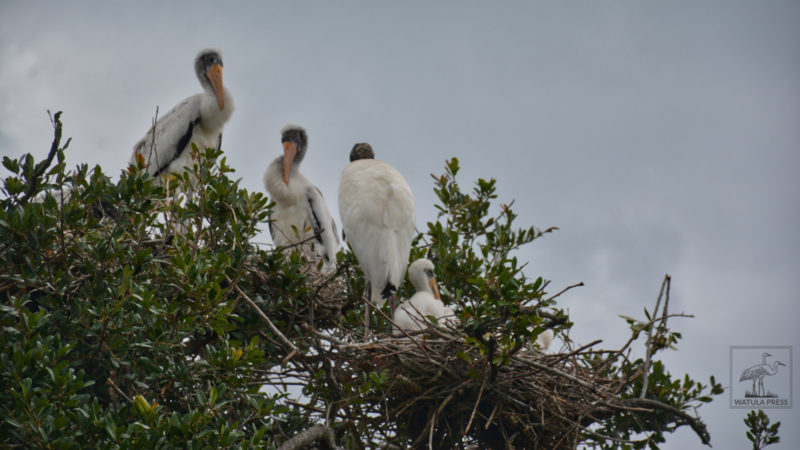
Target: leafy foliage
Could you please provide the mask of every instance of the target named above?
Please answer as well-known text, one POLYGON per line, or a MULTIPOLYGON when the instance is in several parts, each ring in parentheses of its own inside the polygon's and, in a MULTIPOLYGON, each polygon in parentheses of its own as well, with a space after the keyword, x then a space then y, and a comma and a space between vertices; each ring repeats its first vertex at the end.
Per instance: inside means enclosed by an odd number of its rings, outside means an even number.
POLYGON ((116 184, 97 167, 90 171, 85 164, 66 174, 62 148, 56 151, 57 163, 38 180, 33 178, 37 166, 29 154, 20 160, 5 158, 3 164, 12 174, 4 180, 4 199, 0 200, 0 222, 2 325, 0 375, 6 388, 0 394, 0 435, 3 443, 81 448, 107 446, 158 446, 217 447, 259 442, 273 430, 277 417, 287 414, 277 395, 260 393, 254 369, 270 365, 258 334, 239 330, 236 298, 228 294, 231 281, 242 277, 244 262, 257 251, 249 242, 267 213, 264 195, 244 191, 226 176, 231 170, 209 150, 190 176, 179 182, 196 190, 193 200, 181 204, 165 201, 166 191, 139 167, 121 174, 116 184), (184 234, 173 234, 171 222, 178 220, 191 225, 184 234), (203 345, 200 333, 214 334, 216 339, 203 345))
POLYGON ((439 212, 437 221, 428 223, 428 236, 430 252, 437 263, 438 278, 446 293, 461 308, 459 316, 469 337, 466 342, 479 346, 482 354, 487 355, 494 375, 498 367, 505 365, 513 354, 533 343, 544 330, 542 312, 553 319, 553 325, 570 326, 562 310, 551 310, 555 300, 545 298, 547 283, 540 277, 530 280, 523 272, 524 265, 511 252, 558 228, 553 227, 543 231, 534 227, 514 229, 513 224, 517 216, 508 204, 501 204, 498 216, 489 216, 493 198, 497 197, 495 180, 479 179, 471 194, 464 194, 455 180, 460 167, 458 159, 454 158, 447 162, 445 174, 435 178, 434 191, 442 204, 435 205, 439 212))
POLYGON ((771 444, 779 443, 780 439, 778 433, 781 423, 777 422, 771 425, 769 417, 761 410, 757 411, 753 410, 745 417, 744 422, 748 427, 746 434, 748 440, 752 442, 753 446, 753 450, 759 450, 771 444))
MULTIPOLYGON (((368 355, 369 345, 363 341, 364 281, 351 252, 340 252, 336 274, 320 278, 296 252, 259 248, 253 239, 269 218, 268 198, 240 187, 220 151, 197 149, 195 166, 165 181, 152 178, 141 163, 121 173, 115 182, 98 167, 65 168, 59 112, 54 118, 55 138, 47 159, 37 163, 31 155, 2 160, 10 174, 3 179, 0 203, 0 379, 0 445, 77 448, 112 447, 274 447, 321 423, 344 448, 420 445, 420 428, 428 411, 413 409, 390 416, 388 393, 399 381, 381 359, 353 358, 352 354, 368 355)), ((584 369, 621 387, 611 394, 637 407, 576 424, 576 442, 605 448, 654 446, 676 427, 700 422, 684 412, 722 392, 712 376, 708 386, 686 377, 674 379, 659 360, 647 365, 622 350, 580 353, 566 333, 572 325, 541 277, 529 278, 513 252, 556 229, 517 228, 511 204, 496 205, 496 181, 479 179, 471 193, 464 193, 456 180, 460 165, 455 158, 447 162, 444 175, 434 177, 439 214, 415 240, 412 258, 428 255, 434 259, 444 301, 454 307, 459 316, 458 343, 463 350, 452 355, 464 368, 450 397, 459 393, 469 412, 501 372, 510 370, 516 354, 535 351, 537 337, 547 329, 559 332, 566 348, 580 356, 584 369), (643 375, 649 378, 644 400, 639 399, 643 375)), ((646 322, 629 319, 632 341, 655 326, 652 355, 676 345, 681 335, 669 331, 664 320, 646 312, 646 322)), ((461 433, 464 422, 455 429, 428 427, 439 448, 462 447, 474 439, 461 433)), ((387 308, 371 316, 370 327, 378 340, 391 339, 387 308)), ((402 298, 411 294, 407 284, 400 288, 402 298)))

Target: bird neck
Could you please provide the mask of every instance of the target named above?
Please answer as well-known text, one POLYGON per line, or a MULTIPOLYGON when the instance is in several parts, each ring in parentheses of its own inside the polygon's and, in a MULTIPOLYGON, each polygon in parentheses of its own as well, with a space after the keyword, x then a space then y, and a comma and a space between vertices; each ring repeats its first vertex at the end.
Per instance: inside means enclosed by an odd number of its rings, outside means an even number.
POLYGON ((416 292, 424 292, 428 293, 432 295, 433 293, 428 282, 427 278, 422 274, 414 274, 413 278, 411 278, 412 284, 415 288, 416 292))

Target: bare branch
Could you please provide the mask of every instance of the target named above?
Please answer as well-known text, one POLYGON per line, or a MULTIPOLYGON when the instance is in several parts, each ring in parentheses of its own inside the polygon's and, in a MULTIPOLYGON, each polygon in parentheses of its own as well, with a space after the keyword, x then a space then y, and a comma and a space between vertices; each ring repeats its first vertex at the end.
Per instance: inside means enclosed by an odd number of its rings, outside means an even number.
MULTIPOLYGON (((271 321, 251 299, 234 283, 234 287, 238 294, 248 302, 251 306, 268 325, 273 332, 293 351, 287 358, 287 360, 300 350, 271 322, 271 321)), ((230 277, 227 281, 231 282, 230 277)))
POLYGON ((552 296, 547 299, 548 301, 553 300, 569 290, 573 289, 573 288, 585 286, 583 282, 580 282, 566 287, 556 294, 552 296))
MULTIPOLYGON (((648 326, 648 338, 646 342, 646 354, 643 369, 643 374, 642 387, 639 398, 644 400, 647 390, 649 375, 648 377, 649 371, 652 353, 653 353, 652 346, 652 336, 654 325, 652 321, 648 326)), ((653 311, 653 316, 657 316, 662 297, 666 293, 667 299, 669 296, 669 290, 670 276, 667 274, 662 282, 661 288, 657 300, 655 307, 653 311)), ((666 322, 666 317, 662 320, 666 322)))

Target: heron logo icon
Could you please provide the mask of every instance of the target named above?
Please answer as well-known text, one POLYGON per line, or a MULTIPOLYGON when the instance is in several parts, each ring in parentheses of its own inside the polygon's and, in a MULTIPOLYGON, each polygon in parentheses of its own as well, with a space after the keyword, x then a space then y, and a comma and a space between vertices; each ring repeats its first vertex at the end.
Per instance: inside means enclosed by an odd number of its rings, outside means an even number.
POLYGON ((792 393, 791 378, 791 368, 792 356, 791 347, 730 347, 730 382, 731 408, 791 408, 792 393))

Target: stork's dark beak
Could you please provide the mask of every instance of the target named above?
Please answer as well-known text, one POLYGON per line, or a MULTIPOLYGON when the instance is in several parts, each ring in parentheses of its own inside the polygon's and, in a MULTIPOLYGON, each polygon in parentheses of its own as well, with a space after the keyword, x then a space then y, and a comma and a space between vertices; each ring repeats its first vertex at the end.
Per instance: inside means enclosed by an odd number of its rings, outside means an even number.
POLYGON ((436 300, 441 300, 440 294, 438 289, 438 285, 434 277, 429 278, 429 285, 433 294, 434 298, 438 299, 436 300))
POLYGON ((288 141, 283 143, 284 150, 283 169, 283 180, 288 187, 289 182, 289 178, 290 170, 292 166, 297 150, 296 143, 288 141))
POLYGON ((220 110, 224 110, 225 104, 224 97, 224 93, 222 71, 222 66, 218 64, 214 64, 207 70, 207 75, 211 83, 217 97, 220 110))

